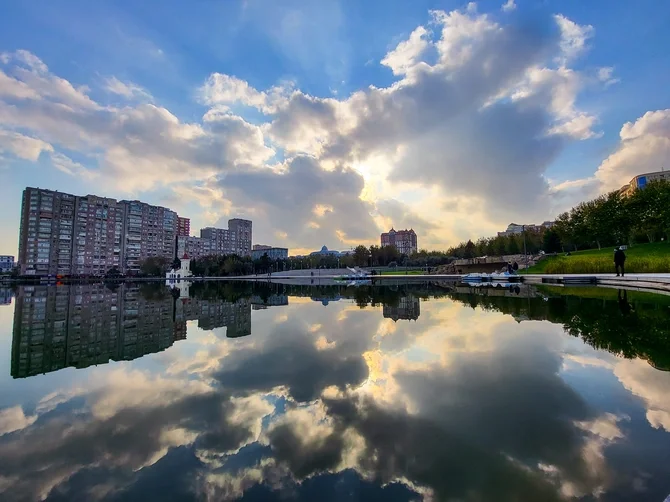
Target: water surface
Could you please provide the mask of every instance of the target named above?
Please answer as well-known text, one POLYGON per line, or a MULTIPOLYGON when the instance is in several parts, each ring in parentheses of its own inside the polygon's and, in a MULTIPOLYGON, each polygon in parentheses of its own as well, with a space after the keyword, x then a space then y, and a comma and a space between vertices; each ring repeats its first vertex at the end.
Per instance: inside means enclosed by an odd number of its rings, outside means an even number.
POLYGON ((132 500, 477 501, 632 500, 661 502, 670 491, 670 297, 592 288, 519 288, 510 292, 433 283, 386 287, 325 287, 208 283, 178 291, 147 285, 35 286, 0 292, 0 488, 1 500, 97 501, 132 500))

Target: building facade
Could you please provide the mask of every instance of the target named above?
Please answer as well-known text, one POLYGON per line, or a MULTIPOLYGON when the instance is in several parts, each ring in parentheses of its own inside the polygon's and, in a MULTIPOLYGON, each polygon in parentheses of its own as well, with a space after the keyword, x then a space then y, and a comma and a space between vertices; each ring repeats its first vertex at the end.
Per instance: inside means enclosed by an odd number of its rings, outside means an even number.
POLYGON ((211 227, 207 227, 200 230, 200 238, 208 240, 210 244, 211 254, 220 255, 236 254, 239 256, 250 256, 252 248, 252 223, 250 220, 238 219, 232 219, 228 221, 228 229, 222 229, 211 227))
POLYGON ((190 235, 190 219, 188 218, 182 217, 178 217, 178 236, 185 237, 191 236, 190 235))
POLYGON ((658 181, 670 181, 670 172, 658 171, 659 172, 646 173, 635 176, 628 184, 622 187, 619 191, 620 194, 627 197, 633 194, 636 190, 645 188, 648 183, 658 181))
POLYGON ((124 273, 136 273, 146 258, 156 256, 170 259, 174 257, 178 220, 177 214, 169 209, 137 201, 124 201, 93 195, 80 196, 30 187, 24 190, 21 211, 18 260, 21 274, 42 276, 73 275, 103 275, 113 267, 124 273))
POLYGON ((8 255, 0 255, 0 272, 4 273, 11 272, 15 265, 15 260, 14 256, 8 255))
POLYGON ((177 234, 178 217, 175 212, 167 208, 152 205, 139 201, 120 201, 126 207, 126 244, 124 262, 124 269, 126 273, 138 273, 142 262, 150 257, 162 257, 170 259, 174 258, 176 251, 175 247, 177 234))
POLYGON ((177 239, 177 256, 182 256, 186 254, 193 259, 199 259, 204 257, 213 255, 211 247, 211 240, 190 236, 179 236, 177 239))
MULTIPOLYGON (((73 226, 71 261, 70 271, 66 272, 67 258, 59 263, 59 274, 66 275, 103 275, 112 268, 117 268, 120 272, 124 265, 126 208, 124 204, 118 202, 114 199, 100 197, 93 195, 89 195, 82 197, 75 197, 75 212, 73 226)), ((62 246, 58 251, 66 255, 66 247, 62 246)), ((65 222, 61 221, 61 231, 65 222)))
MULTIPOLYGON (((234 302, 221 299, 175 298, 171 295, 145 296, 138 284, 123 284, 113 290, 102 284, 77 284, 66 287, 40 285, 20 287, 17 292, 14 314, 10 372, 13 378, 23 378, 56 371, 66 367, 83 368, 115 361, 131 360, 168 349, 177 341, 187 338, 187 321, 198 321, 199 328, 207 330, 226 327, 226 337, 231 338, 251 335, 252 299, 244 298, 234 302)), ((285 301, 278 301, 266 305, 283 305, 289 302, 285 296, 285 301)))
POLYGON ((413 229, 396 231, 392 228, 389 232, 381 234, 381 246, 395 246, 399 253, 404 254, 409 256, 418 251, 417 236, 413 229))
POLYGON ((554 226, 555 222, 553 221, 546 221, 539 225, 531 224, 522 224, 510 223, 505 231, 496 233, 500 237, 502 237, 521 234, 525 231, 532 232, 540 232, 544 230, 548 229, 554 226))
POLYGON ((400 298, 398 305, 393 306, 386 304, 383 305, 383 317, 392 319, 395 322, 399 320, 417 320, 420 315, 420 299, 412 295, 408 295, 400 298))
POLYGON ((267 254, 269 259, 276 260, 282 260, 288 258, 288 249, 264 245, 254 245, 251 253, 252 259, 256 260, 262 258, 263 255, 267 254))

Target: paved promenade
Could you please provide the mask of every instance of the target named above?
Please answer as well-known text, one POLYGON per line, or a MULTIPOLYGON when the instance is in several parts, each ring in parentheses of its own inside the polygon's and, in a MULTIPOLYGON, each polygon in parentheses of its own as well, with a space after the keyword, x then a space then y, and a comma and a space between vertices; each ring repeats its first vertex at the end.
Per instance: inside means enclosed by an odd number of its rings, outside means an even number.
MULTIPOLYGON (((640 274, 630 274, 623 277, 617 277, 613 274, 535 274, 521 275, 521 280, 527 284, 568 285, 580 283, 611 287, 670 293, 670 273, 640 274)), ((223 279, 274 281, 298 281, 303 283, 307 280, 322 281, 335 279, 350 272, 345 269, 322 269, 318 270, 300 270, 276 273, 270 275, 248 276, 223 279)), ((464 275, 444 274, 402 274, 398 275, 376 275, 369 278, 377 284, 409 282, 438 281, 458 282, 463 280, 464 275)))

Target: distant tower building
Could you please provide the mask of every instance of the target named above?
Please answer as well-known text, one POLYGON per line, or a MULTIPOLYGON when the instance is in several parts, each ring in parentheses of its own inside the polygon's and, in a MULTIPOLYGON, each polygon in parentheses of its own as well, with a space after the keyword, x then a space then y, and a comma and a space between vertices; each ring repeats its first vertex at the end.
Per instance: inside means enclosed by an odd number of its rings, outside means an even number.
POLYGON ((395 246, 399 253, 404 254, 409 256, 418 251, 417 236, 413 229, 396 231, 392 228, 389 232, 381 234, 381 246, 395 246))

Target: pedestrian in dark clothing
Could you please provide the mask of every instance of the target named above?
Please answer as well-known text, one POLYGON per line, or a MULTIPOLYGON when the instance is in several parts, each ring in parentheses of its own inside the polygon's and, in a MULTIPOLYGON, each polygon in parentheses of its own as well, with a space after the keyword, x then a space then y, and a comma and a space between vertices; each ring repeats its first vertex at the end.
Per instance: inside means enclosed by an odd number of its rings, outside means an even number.
POLYGON ((624 266, 626 258, 624 251, 620 248, 616 248, 614 255, 614 261, 616 272, 617 278, 619 275, 624 276, 624 266))
POLYGON ((512 266, 515 273, 518 271, 519 267, 518 263, 515 261, 512 266))

